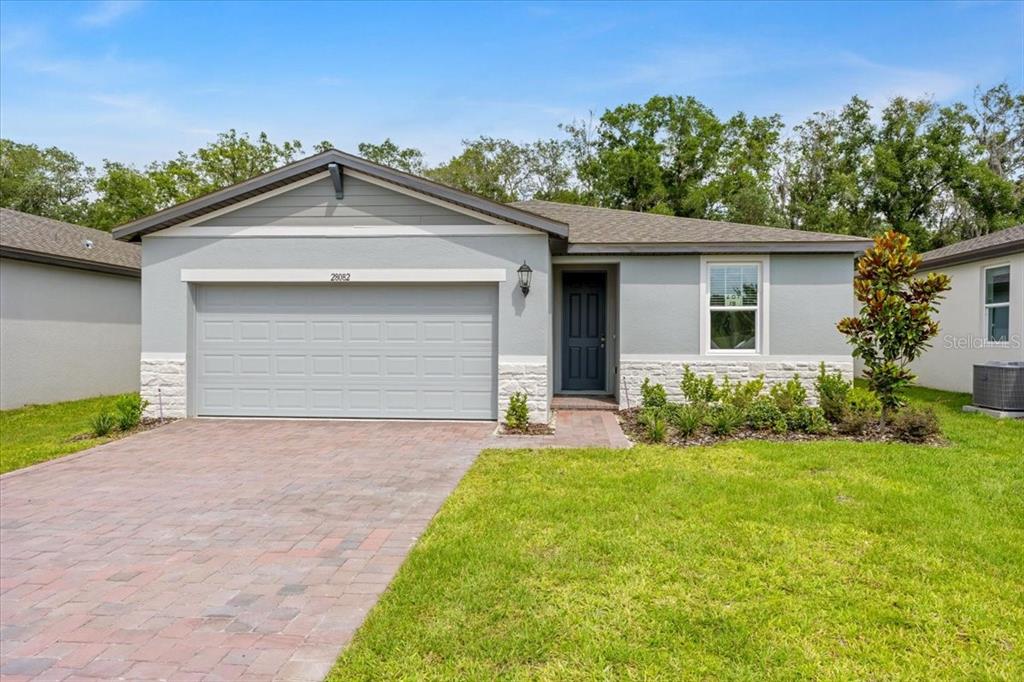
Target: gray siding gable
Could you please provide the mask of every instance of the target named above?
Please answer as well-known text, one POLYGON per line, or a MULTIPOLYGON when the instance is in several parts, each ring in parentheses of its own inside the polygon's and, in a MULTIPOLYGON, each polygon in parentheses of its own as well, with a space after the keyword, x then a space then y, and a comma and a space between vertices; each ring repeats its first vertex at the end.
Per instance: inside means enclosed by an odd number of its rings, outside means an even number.
POLYGON ((347 175, 344 179, 344 199, 337 200, 330 178, 321 179, 201 222, 196 226, 254 227, 259 226, 295 226, 299 227, 421 225, 472 225, 487 224, 484 220, 347 175))

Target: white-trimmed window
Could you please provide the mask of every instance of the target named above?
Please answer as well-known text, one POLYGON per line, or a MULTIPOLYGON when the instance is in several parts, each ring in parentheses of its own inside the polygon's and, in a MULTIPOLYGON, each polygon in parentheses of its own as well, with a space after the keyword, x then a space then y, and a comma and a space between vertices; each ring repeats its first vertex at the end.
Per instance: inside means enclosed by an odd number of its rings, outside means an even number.
POLYGON ((987 341, 993 343, 1006 343, 1009 339, 1010 295, 1010 265, 1005 265, 984 268, 984 313, 985 335, 987 341))
POLYGON ((763 267, 760 261, 741 262, 713 261, 706 262, 705 316, 706 342, 705 347, 708 353, 758 353, 762 347, 761 330, 763 291, 763 267))

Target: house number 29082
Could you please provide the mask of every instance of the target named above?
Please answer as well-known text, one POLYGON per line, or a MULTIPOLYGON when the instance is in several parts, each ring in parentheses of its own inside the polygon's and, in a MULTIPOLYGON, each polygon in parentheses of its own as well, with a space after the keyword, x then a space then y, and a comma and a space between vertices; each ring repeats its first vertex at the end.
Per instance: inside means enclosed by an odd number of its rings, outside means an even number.
POLYGON ((345 272, 332 272, 330 278, 330 282, 347 282, 351 281, 351 273, 345 272))

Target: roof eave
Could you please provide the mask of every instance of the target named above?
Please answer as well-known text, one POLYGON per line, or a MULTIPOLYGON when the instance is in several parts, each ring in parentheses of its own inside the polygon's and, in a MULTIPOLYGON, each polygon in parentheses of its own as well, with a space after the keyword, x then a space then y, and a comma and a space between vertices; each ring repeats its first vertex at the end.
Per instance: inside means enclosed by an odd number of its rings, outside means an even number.
POLYGON ((873 242, 869 240, 857 241, 815 242, 708 242, 686 243, 570 243, 568 247, 568 255, 644 255, 742 253, 749 254, 774 253, 858 253, 871 246, 873 242))
POLYGON ((0 246, 0 257, 57 266, 137 278, 141 278, 141 269, 128 266, 86 260, 6 246, 0 246))
POLYGON ((232 186, 166 209, 116 228, 111 232, 116 240, 135 241, 144 235, 227 206, 243 199, 255 196, 326 168, 332 162, 414 191, 503 220, 539 230, 561 237, 568 236, 568 225, 527 211, 509 206, 425 179, 382 166, 336 150, 330 150, 232 186))
POLYGON ((1024 251, 1024 240, 1016 240, 1009 242, 998 244, 965 252, 930 258, 924 253, 921 268, 930 269, 944 266, 965 263, 1012 254, 1024 251))

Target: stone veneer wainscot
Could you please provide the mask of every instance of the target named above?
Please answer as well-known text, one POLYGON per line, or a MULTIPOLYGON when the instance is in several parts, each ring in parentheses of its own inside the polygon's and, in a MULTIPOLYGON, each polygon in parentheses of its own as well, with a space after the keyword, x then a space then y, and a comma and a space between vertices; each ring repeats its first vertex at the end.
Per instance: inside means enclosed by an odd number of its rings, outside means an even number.
MULTIPOLYGON (((140 385, 141 396, 150 402, 145 412, 145 417, 156 418, 160 416, 160 406, 162 400, 163 416, 170 418, 182 418, 186 416, 186 363, 184 359, 169 357, 149 357, 143 356, 141 360, 140 385)), ((518 391, 526 393, 531 420, 544 423, 548 422, 548 386, 547 363, 544 358, 510 358, 499 361, 498 376, 499 410, 498 419, 502 420, 512 394, 518 391)))
MULTIPOLYGON (((664 386, 670 399, 676 401, 682 401, 680 385, 683 373, 683 366, 687 365, 699 376, 714 375, 719 383, 727 376, 732 382, 752 380, 763 373, 766 386, 786 382, 796 374, 808 391, 808 401, 816 405, 817 397, 814 384, 822 358, 802 357, 768 357, 753 359, 724 358, 720 359, 705 356, 697 359, 630 359, 623 357, 620 363, 620 407, 624 408, 638 405, 640 398, 640 387, 645 377, 664 386)), ((848 380, 852 381, 854 367, 852 358, 839 360, 833 358, 825 359, 826 370, 830 372, 837 370, 848 380)))
POLYGON ((498 369, 498 420, 503 421, 510 397, 517 392, 526 393, 531 422, 548 423, 548 365, 544 356, 524 357, 505 356, 499 358, 498 369))
POLYGON ((170 356, 149 356, 143 354, 140 361, 140 396, 149 402, 143 416, 150 418, 158 418, 161 414, 161 404, 164 418, 184 418, 186 414, 186 361, 182 358, 170 356))

